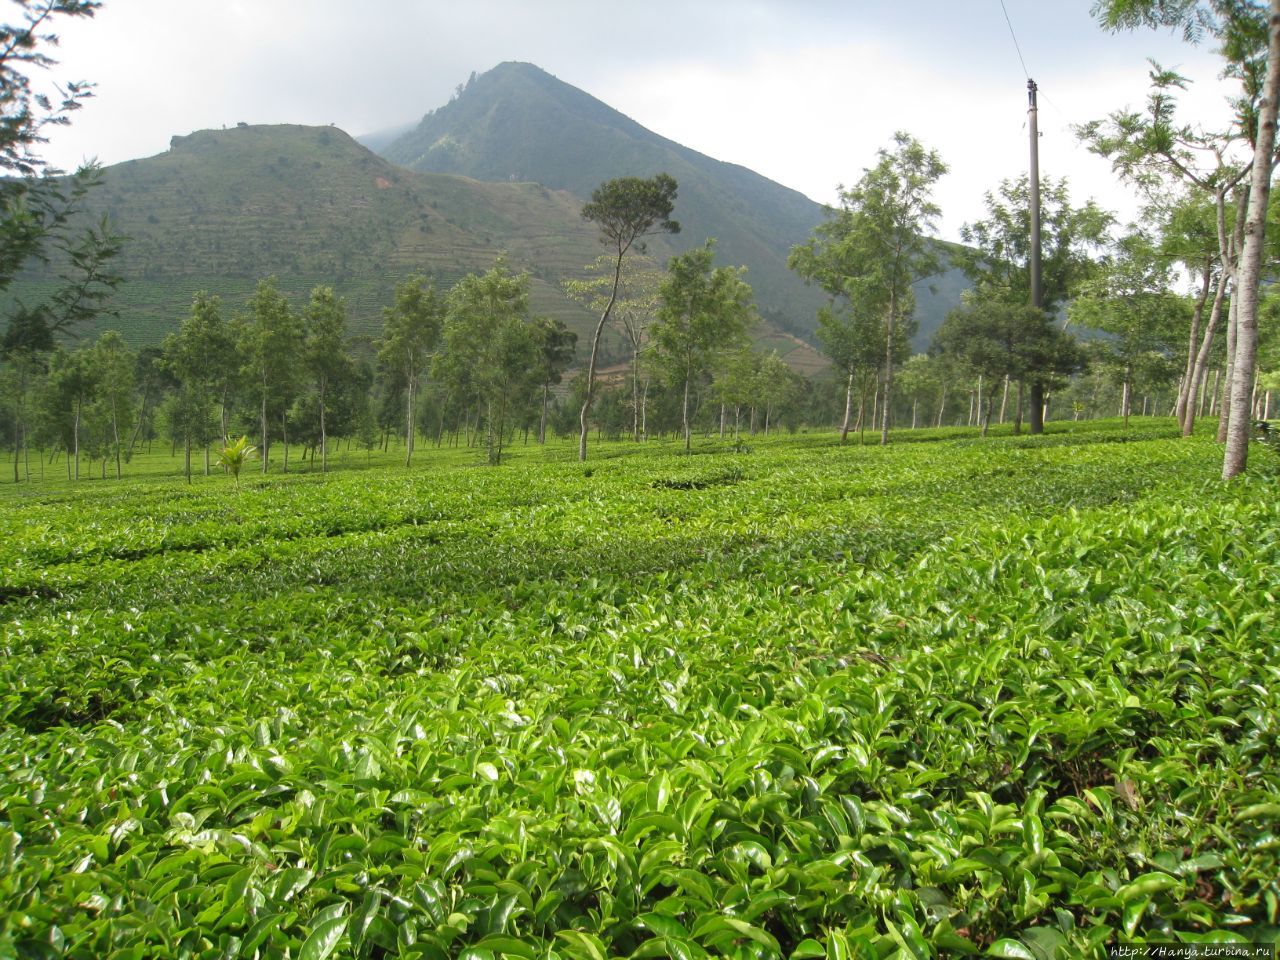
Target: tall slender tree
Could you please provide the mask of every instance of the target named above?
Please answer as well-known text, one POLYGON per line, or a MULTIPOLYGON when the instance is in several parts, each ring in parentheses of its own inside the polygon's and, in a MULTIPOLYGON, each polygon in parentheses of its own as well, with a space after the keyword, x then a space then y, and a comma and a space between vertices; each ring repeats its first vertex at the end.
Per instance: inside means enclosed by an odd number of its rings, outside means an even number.
POLYGON ((484 413, 488 464, 497 466, 501 461, 507 425, 514 410, 527 401, 530 393, 539 383, 541 368, 537 340, 528 317, 529 273, 512 274, 502 260, 482 275, 467 275, 449 292, 443 350, 433 367, 448 382, 452 381, 471 394, 484 413))
POLYGON ((573 359, 578 335, 566 327, 562 321, 548 317, 536 317, 533 322, 531 331, 535 345, 537 378, 542 391, 538 431, 538 443, 545 444, 545 437, 548 407, 551 387, 561 382, 563 374, 573 359))
POLYGON ((1182 198, 1159 208, 1162 251, 1173 261, 1179 263, 1198 285, 1198 291, 1194 298, 1187 338, 1186 358, 1175 405, 1175 416, 1185 437, 1193 434, 1196 417, 1196 403, 1222 314, 1229 282, 1229 271, 1224 269, 1217 229, 1214 205, 1197 192, 1188 191, 1182 198))
POLYGON ((4 396, 8 402, 13 432, 14 468, 14 483, 20 480, 20 467, 28 442, 31 397, 33 390, 45 373, 49 354, 54 348, 53 336, 38 312, 19 306, 12 315, 0 348, 0 359, 3 363, 4 396))
POLYGON ((433 351, 440 338, 445 310, 444 302, 424 277, 414 276, 396 286, 394 305, 385 309, 383 335, 379 345, 379 360, 395 369, 403 381, 405 389, 405 467, 410 465, 414 449, 417 407, 421 382, 430 365, 433 351))
POLYGON ((273 414, 280 415, 284 448, 283 469, 288 472, 287 411, 296 388, 303 333, 301 320, 277 288, 275 278, 260 281, 249 303, 248 316, 240 326, 239 352, 245 361, 246 378, 254 385, 259 407, 260 439, 259 451, 262 461, 262 473, 267 473, 270 447, 270 419, 273 414))
POLYGON ((609 255, 603 255, 587 268, 593 274, 585 279, 572 279, 564 283, 566 293, 599 313, 605 310, 611 297, 614 301, 611 315, 627 340, 631 353, 631 402, 634 440, 639 441, 644 433, 648 380, 644 374, 643 359, 649 340, 649 329, 656 314, 658 300, 657 291, 663 279, 663 273, 646 254, 636 254, 625 259, 616 295, 613 286, 615 259, 609 255))
POLYGON ((1207 32, 1217 40, 1228 74, 1241 77, 1247 96, 1232 103, 1233 113, 1243 113, 1241 125, 1250 143, 1248 199, 1231 308, 1234 313, 1235 347, 1229 382, 1230 400, 1222 476, 1227 480, 1246 470, 1258 335, 1258 290, 1261 276, 1272 173, 1275 164, 1277 116, 1280 111, 1280 0, 1270 0, 1265 5, 1228 0, 1098 0, 1092 10, 1108 30, 1169 26, 1181 28, 1189 40, 1207 32), (1258 95, 1250 106, 1251 85, 1258 95))
MULTIPOLYGON (((1041 261, 1042 310, 1010 310, 999 314, 1000 323, 1017 318, 1028 326, 1015 339, 1034 348, 1023 354, 1018 366, 1019 397, 1024 383, 1029 387, 1031 433, 1039 433, 1043 427, 1044 389, 1054 378, 1072 372, 1079 357, 1052 329, 1054 322, 1082 282, 1094 273, 1114 218, 1091 201, 1079 207, 1072 205, 1066 179, 1056 181, 1042 180, 1040 192, 1042 256, 1041 261)), ((970 302, 985 301, 1020 307, 1030 302, 1030 249, 1029 178, 1002 181, 996 193, 986 193, 987 217, 962 227, 961 235, 967 246, 956 252, 954 260, 973 284, 970 302)), ((988 312, 984 318, 994 320, 998 315, 988 312)))
POLYGON ((122 477, 122 449, 121 430, 127 430, 134 416, 134 379, 136 354, 128 348, 117 331, 105 331, 92 347, 92 358, 97 386, 96 397, 105 414, 104 420, 110 427, 116 478, 122 477))
POLYGON ((835 299, 843 298, 883 318, 881 443, 887 443, 891 423, 892 391, 895 360, 900 356, 903 326, 911 321, 915 306, 914 285, 942 269, 937 246, 926 235, 933 231, 940 210, 932 199, 933 188, 948 169, 936 151, 929 151, 906 132, 897 132, 891 148, 879 150, 877 163, 852 188, 840 190, 840 208, 827 210, 827 220, 815 229, 813 238, 793 250, 789 263, 806 279, 819 285, 835 299))
POLYGON ((69 352, 59 347, 51 356, 47 386, 47 394, 54 421, 60 425, 63 441, 68 457, 68 478, 78 480, 80 475, 81 430, 86 409, 92 401, 97 384, 96 371, 87 346, 69 352))
POLYGON ((1101 342, 1100 350, 1122 391, 1121 412, 1128 426, 1135 385, 1143 379, 1168 375, 1181 330, 1192 311, 1188 300, 1171 292, 1171 264, 1150 237, 1138 230, 1118 239, 1104 268, 1083 285, 1070 309, 1071 320, 1083 326, 1105 331, 1110 336, 1101 342))
POLYGON ((188 482, 190 478, 190 455, 193 442, 204 447, 205 473, 209 472, 209 444, 215 431, 211 424, 211 411, 216 404, 219 410, 217 432, 226 443, 231 393, 241 374, 235 333, 222 316, 220 298, 200 290, 193 299, 191 310, 176 333, 167 336, 162 346, 164 360, 169 372, 180 383, 183 394, 181 402, 170 404, 171 425, 179 430, 184 444, 188 482))
POLYGON ((321 466, 322 472, 327 472, 327 455, 328 451, 326 414, 331 384, 350 367, 350 361, 345 351, 345 340, 347 313, 346 300, 337 296, 331 287, 321 286, 314 289, 303 315, 304 332, 303 361, 315 388, 319 414, 321 466))
POLYGON ((614 262, 611 290, 593 334, 587 369, 584 398, 580 414, 579 461, 585 460, 587 455, 588 418, 594 394, 594 378, 601 334, 613 311, 621 284, 624 260, 633 249, 643 249, 643 238, 654 233, 678 233, 679 223, 671 219, 677 192, 677 182, 665 172, 652 178, 625 177, 607 181, 594 191, 590 201, 582 208, 582 218, 598 224, 601 241, 610 249, 614 262))
MULTIPOLYGON (((1202 275, 1200 303, 1208 302, 1211 277, 1217 277, 1209 320, 1202 327, 1203 307, 1193 312, 1186 372, 1177 407, 1184 437, 1193 431, 1195 411, 1186 401, 1198 381, 1196 360, 1209 354, 1229 288, 1235 284, 1243 240, 1244 210, 1248 200, 1250 160, 1247 155, 1248 126, 1256 117, 1259 88, 1257 67, 1239 63, 1233 72, 1243 81, 1234 120, 1219 131, 1206 131, 1199 125, 1185 122, 1178 117, 1178 94, 1189 86, 1188 79, 1153 62, 1150 74, 1150 87, 1144 111, 1122 110, 1076 128, 1078 135, 1092 151, 1110 160, 1118 176, 1144 193, 1184 233, 1199 234, 1203 228, 1195 222, 1200 205, 1209 204, 1214 241, 1208 265, 1193 239, 1191 246, 1197 261, 1188 267, 1202 275), (1169 189, 1176 184, 1186 192, 1181 205, 1168 203, 1169 189)), ((1229 368, 1234 358, 1235 328, 1227 328, 1229 368)), ((1220 441, 1225 439, 1228 421, 1225 415, 1219 419, 1220 441)))
POLYGON ((726 266, 714 267, 714 240, 671 259, 667 277, 660 289, 660 308, 651 332, 655 356, 673 384, 681 390, 681 421, 685 450, 691 447, 690 416, 691 392, 698 379, 708 374, 715 354, 734 345, 744 334, 753 315, 752 290, 742 277, 743 270, 726 266))

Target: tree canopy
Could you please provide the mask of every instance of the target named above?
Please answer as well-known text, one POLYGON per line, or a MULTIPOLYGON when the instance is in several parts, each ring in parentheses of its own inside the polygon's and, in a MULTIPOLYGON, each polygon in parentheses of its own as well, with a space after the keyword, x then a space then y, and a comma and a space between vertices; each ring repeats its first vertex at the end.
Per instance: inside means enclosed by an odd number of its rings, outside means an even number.
POLYGON ((75 225, 74 218, 86 194, 100 179, 97 167, 90 163, 70 177, 63 177, 39 154, 50 127, 65 125, 92 93, 92 85, 82 81, 62 81, 56 100, 32 87, 30 72, 50 69, 56 62, 46 51, 58 43, 53 28, 59 19, 92 17, 101 4, 92 0, 12 0, 20 19, 0 26, 0 291, 7 290, 18 273, 33 261, 56 259, 58 284, 37 303, 18 303, 6 335, 5 350, 45 351, 55 334, 71 332, 101 312, 121 278, 108 267, 119 251, 123 239, 114 233, 105 219, 85 227, 75 225))
MULTIPOLYGON (((979 368, 1000 368, 1003 375, 1030 385, 1030 421, 1033 434, 1042 430, 1044 388, 1055 378, 1072 373, 1079 365, 1079 355, 1069 337, 1054 328, 1054 320, 1084 280, 1092 275, 1114 219, 1091 200, 1079 207, 1072 205, 1066 180, 1041 182, 1041 275, 1043 310, 1022 309, 1030 304, 1030 248, 1029 177, 1003 181, 996 192, 986 193, 987 217, 961 228, 967 246, 957 251, 955 261, 973 284, 964 305, 950 316, 938 345, 979 368), (980 344, 965 344, 964 329, 979 337, 980 344), (1004 351, 1003 359, 994 360, 997 351, 1004 351)), ((1020 405, 1015 423, 1020 425, 1020 405)))
POLYGON ((933 185, 949 170, 941 157, 901 130, 893 136, 893 147, 880 149, 877 162, 852 188, 840 190, 840 208, 827 210, 827 220, 815 228, 813 238, 793 249, 788 264, 802 276, 825 290, 835 301, 847 301, 846 315, 852 323, 861 311, 883 316, 883 367, 884 398, 880 442, 887 443, 890 424, 892 383, 902 327, 910 322, 915 308, 914 284, 941 271, 942 262, 937 245, 926 236, 933 231, 941 209, 932 200, 933 185))
POLYGON ((588 415, 593 398, 596 364, 601 334, 611 315, 619 294, 625 257, 638 243, 643 253, 643 238, 653 233, 677 233, 680 229, 679 223, 671 218, 677 192, 677 183, 669 174, 662 173, 650 178, 624 177, 607 181, 595 189, 590 200, 582 207, 582 217, 599 226, 601 242, 611 249, 614 261, 612 287, 593 334, 588 364, 584 398, 580 413, 579 460, 585 460, 587 451, 588 415))
POLYGON ((660 287, 660 308, 652 332, 655 357, 672 382, 680 387, 682 399, 682 427, 686 450, 690 449, 689 407, 692 390, 697 379, 709 372, 711 360, 716 352, 731 346, 745 333, 753 312, 751 289, 744 279, 742 270, 726 266, 714 267, 714 240, 671 259, 666 279, 660 287))

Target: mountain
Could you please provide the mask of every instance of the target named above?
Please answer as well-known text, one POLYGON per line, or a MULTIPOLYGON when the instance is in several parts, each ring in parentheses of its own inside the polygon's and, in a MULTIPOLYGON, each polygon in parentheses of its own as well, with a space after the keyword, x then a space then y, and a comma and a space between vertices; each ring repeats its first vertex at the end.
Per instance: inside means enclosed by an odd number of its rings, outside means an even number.
MULTIPOLYGON (((193 293, 203 289, 222 296, 228 313, 240 308, 260 278, 275 274, 284 293, 301 302, 317 284, 332 285, 350 301, 353 332, 375 336, 381 329, 382 307, 390 303, 395 283, 419 272, 446 288, 466 272, 488 269, 504 252, 513 268, 531 270, 534 312, 557 316, 583 335, 595 318, 563 295, 559 283, 600 253, 595 230, 581 219, 579 199, 532 183, 485 183, 456 176, 416 173, 383 160, 337 128, 266 125, 202 131, 174 138, 165 154, 106 167, 102 185, 89 193, 87 213, 95 219, 106 213, 115 229, 129 238, 114 268, 126 278, 113 301, 119 317, 102 319, 97 329, 117 328, 135 345, 156 344, 188 314, 193 293)), ((13 286, 9 297, 34 298, 54 286, 49 270, 34 270, 13 286)))
MULTIPOLYGON (((383 157, 414 170, 456 174, 492 182, 534 181, 585 198, 603 181, 619 176, 649 176, 666 171, 678 181, 679 193, 674 215, 683 231, 671 240, 678 250, 701 244, 708 236, 718 238, 718 262, 745 266, 759 306, 780 328, 811 340, 823 294, 803 283, 786 265, 787 255, 823 218, 823 207, 801 194, 738 165, 714 159, 652 132, 596 98, 529 63, 506 62, 472 79, 448 104, 426 115, 416 127, 381 149, 383 157)), ((956 303, 964 281, 955 273, 938 278, 938 293, 920 292, 918 346, 924 346, 947 310, 956 303)))
MULTIPOLYGON (((651 238, 648 251, 658 263, 712 235, 719 238, 719 262, 745 266, 766 322, 755 334, 758 344, 781 353, 794 368, 811 374, 826 364, 814 347, 813 331, 822 294, 803 285, 785 266, 787 253, 823 219, 820 205, 741 166, 716 160, 654 134, 591 96, 528 64, 508 63, 474 79, 451 101, 387 144, 381 157, 336 127, 245 125, 175 137, 164 154, 105 167, 103 185, 89 193, 87 215, 109 216, 115 229, 129 238, 115 267, 126 277, 112 303, 118 314, 78 333, 88 338, 107 328, 119 329, 134 346, 157 344, 188 314, 193 293, 201 289, 222 296, 228 315, 242 308, 259 279, 274 274, 282 291, 299 304, 316 285, 332 285, 350 304, 353 333, 375 337, 396 283, 419 272, 446 288, 467 272, 486 270, 503 254, 512 267, 532 273, 532 310, 564 320, 584 344, 597 318, 564 295, 561 285, 604 252, 594 226, 580 218, 582 202, 602 182, 613 177, 670 172, 680 184, 675 215, 684 228, 678 236, 651 238)), ((918 348, 924 345, 964 284, 955 272, 940 278, 938 294, 920 293, 918 348)), ((0 318, 8 315, 14 298, 35 302, 55 287, 52 269, 38 266, 0 295, 0 318)), ((623 359, 622 338, 611 334, 604 343, 603 366, 623 359)), ((385 141, 389 132, 369 135, 370 144, 385 141)))
POLYGON ((415 170, 457 174, 485 181, 533 181, 586 199, 601 182, 616 177, 670 173, 680 185, 675 214, 683 232, 672 240, 678 250, 701 244, 709 236, 718 238, 717 262, 748 266, 748 279, 762 308, 783 313, 797 331, 813 328, 810 318, 823 299, 788 271, 784 262, 791 247, 805 238, 821 217, 821 207, 801 194, 739 166, 716 160, 655 134, 595 98, 530 64, 509 62, 473 78, 453 101, 427 115, 417 127, 382 149, 383 157, 415 170))
MULTIPOLYGON (((114 314, 77 333, 88 339, 111 327, 136 346, 157 344, 188 315, 193 294, 200 289, 222 296, 227 316, 243 307, 259 278, 276 275, 281 291, 300 305, 316 285, 330 285, 349 301, 352 333, 376 337, 396 282, 420 272, 445 290, 467 272, 486 270, 503 254, 512 268, 530 271, 532 312, 562 319, 586 343, 597 317, 564 296, 561 281, 584 276, 584 267, 603 252, 595 227, 580 217, 581 199, 533 182, 484 182, 456 175, 415 172, 382 159, 337 128, 282 125, 241 126, 174 137, 165 153, 104 168, 102 185, 89 193, 86 214, 94 219, 107 214, 115 230, 129 238, 114 268, 126 278, 113 299, 114 314)), ((798 369, 811 371, 823 365, 815 349, 769 326, 761 335, 798 369)), ((37 300, 55 287, 52 270, 41 267, 26 274, 0 298, 0 317, 13 299, 37 300)), ((612 335, 603 343, 605 365, 625 355, 621 337, 612 335)), ((659 237, 650 252, 662 261, 675 250, 659 237)))

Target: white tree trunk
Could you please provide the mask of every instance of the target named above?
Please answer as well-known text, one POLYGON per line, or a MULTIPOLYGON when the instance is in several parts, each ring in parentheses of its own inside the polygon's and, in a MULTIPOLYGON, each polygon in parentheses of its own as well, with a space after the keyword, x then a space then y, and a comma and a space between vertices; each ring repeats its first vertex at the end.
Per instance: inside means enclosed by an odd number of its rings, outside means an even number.
POLYGON ((1249 415, 1254 368, 1256 363, 1258 290, 1262 265, 1273 156, 1276 139, 1277 109, 1280 98, 1280 0, 1271 0, 1269 7, 1267 67, 1259 113, 1250 201, 1240 268, 1240 283, 1233 301, 1239 300, 1235 364, 1231 385, 1231 399, 1223 467, 1223 479, 1229 479, 1243 472, 1246 468, 1251 426, 1249 415))
POLYGON ((846 400, 843 421, 840 436, 841 443, 846 442, 847 436, 850 430, 851 423, 852 403, 854 380, 854 374, 851 370, 848 375, 846 389, 846 400))

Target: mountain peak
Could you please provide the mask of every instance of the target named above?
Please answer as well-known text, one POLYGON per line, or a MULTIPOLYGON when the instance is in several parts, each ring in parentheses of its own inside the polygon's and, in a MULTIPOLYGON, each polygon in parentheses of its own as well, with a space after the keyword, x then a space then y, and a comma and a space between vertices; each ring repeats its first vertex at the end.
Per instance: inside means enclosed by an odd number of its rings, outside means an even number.
POLYGON ((721 162, 660 136, 610 106, 531 63, 507 61, 482 74, 474 74, 450 102, 424 117, 420 124, 381 151, 387 159, 419 171, 458 174, 484 181, 533 181, 586 199, 601 182, 623 176, 672 175, 678 182, 677 214, 685 231, 673 240, 677 250, 701 244, 707 237, 718 237, 720 258, 747 266, 761 307, 793 313, 794 330, 810 330, 822 296, 805 286, 785 267, 787 254, 823 218, 820 206, 802 195, 737 165, 721 162))

